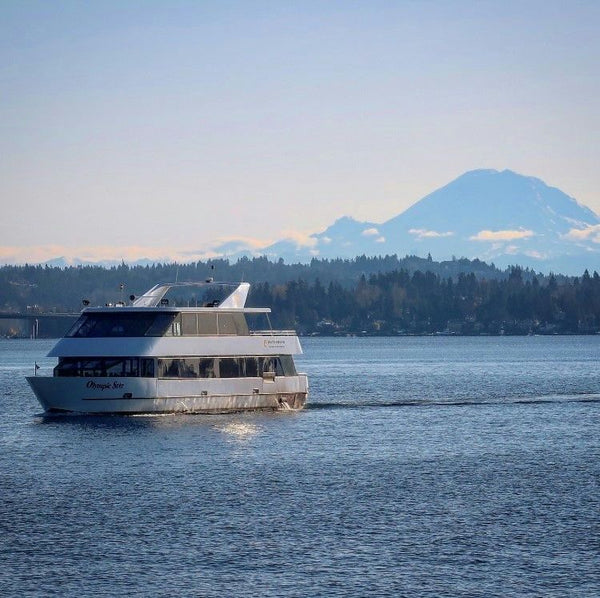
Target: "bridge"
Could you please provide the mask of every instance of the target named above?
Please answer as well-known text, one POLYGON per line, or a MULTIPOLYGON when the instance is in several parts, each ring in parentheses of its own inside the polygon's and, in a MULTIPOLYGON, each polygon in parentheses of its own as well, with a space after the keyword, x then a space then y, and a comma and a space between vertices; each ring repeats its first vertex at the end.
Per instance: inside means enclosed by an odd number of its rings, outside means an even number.
POLYGON ((80 312, 38 312, 34 310, 21 312, 0 311, 0 320, 19 320, 26 321, 30 327, 30 334, 31 338, 38 338, 40 331, 40 322, 52 320, 54 322, 57 320, 64 322, 64 329, 67 330, 72 323, 81 315, 80 312))

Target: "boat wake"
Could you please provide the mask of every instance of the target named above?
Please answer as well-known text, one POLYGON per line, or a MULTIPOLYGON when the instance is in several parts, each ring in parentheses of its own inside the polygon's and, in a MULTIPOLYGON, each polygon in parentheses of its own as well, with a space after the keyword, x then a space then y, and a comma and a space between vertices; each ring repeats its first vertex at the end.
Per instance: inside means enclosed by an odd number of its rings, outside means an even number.
POLYGON ((446 406, 451 407, 489 405, 516 405, 525 404, 529 405, 542 404, 577 403, 600 403, 600 394, 586 394, 521 397, 458 399, 414 399, 387 401, 363 401, 359 400, 355 401, 348 400, 336 401, 310 401, 306 406, 307 410, 354 409, 390 408, 413 407, 446 406))

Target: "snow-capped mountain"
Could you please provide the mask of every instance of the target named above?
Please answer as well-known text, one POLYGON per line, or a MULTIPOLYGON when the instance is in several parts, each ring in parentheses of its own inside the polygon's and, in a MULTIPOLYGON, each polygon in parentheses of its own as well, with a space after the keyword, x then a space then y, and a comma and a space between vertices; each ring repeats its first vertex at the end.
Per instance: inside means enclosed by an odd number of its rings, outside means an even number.
POLYGON ((301 246, 293 241, 281 240, 260 252, 270 257, 304 261, 313 257, 353 257, 359 255, 412 254, 424 256, 430 253, 435 260, 456 257, 477 258, 500 265, 519 264, 541 270, 580 274, 586 268, 597 268, 600 263, 600 217, 558 189, 549 186, 539 179, 518 174, 509 170, 475 170, 466 173, 425 197, 397 216, 383 223, 360 222, 348 217, 341 218, 323 232, 311 236, 309 243, 301 246))
MULTIPOLYGON (((580 275, 585 269, 600 270, 600 217, 560 190, 549 186, 539 179, 521 175, 509 170, 473 170, 426 196, 398 215, 383 223, 361 222, 345 215, 321 232, 296 239, 282 239, 262 249, 247 245, 245 240, 228 241, 208 250, 198 250, 197 254, 234 259, 244 256, 264 255, 273 261, 282 258, 287 262, 307 262, 314 258, 351 258, 361 255, 414 255, 425 258, 429 253, 436 261, 465 257, 471 259, 477 258, 500 267, 511 265, 528 266, 538 271, 580 275)), ((74 258, 60 257, 44 263, 55 266, 90 265, 118 266, 122 260, 87 261, 74 258)), ((172 261, 166 257, 161 260, 147 258, 128 262, 132 265, 172 261)))

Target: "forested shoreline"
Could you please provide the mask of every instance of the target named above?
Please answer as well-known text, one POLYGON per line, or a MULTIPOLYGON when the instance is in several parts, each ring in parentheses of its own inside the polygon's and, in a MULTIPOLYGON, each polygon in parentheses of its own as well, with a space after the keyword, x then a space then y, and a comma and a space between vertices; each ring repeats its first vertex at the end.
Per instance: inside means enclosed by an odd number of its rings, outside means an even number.
POLYGON ((360 278, 355 287, 347 289, 333 282, 326 287, 318 282, 309 285, 301 281, 280 285, 261 284, 256 287, 252 299, 258 304, 272 305, 274 321, 284 327, 295 326, 304 334, 358 334, 381 335, 416 334, 458 334, 462 335, 497 334, 591 334, 600 332, 600 276, 596 272, 559 284, 554 276, 524 281, 522 269, 513 268, 506 279, 479 279, 473 274, 460 274, 457 280, 441 278, 433 273, 417 271, 412 274, 404 270, 360 278))
MULTIPOLYGON (((96 305, 140 294, 158 282, 173 281, 199 281, 211 276, 219 280, 237 281, 244 280, 253 283, 248 305, 272 307, 272 325, 283 328, 295 328, 302 335, 342 335, 459 334, 463 335, 498 334, 592 334, 600 332, 600 275, 586 271, 579 277, 540 274, 517 267, 501 270, 477 260, 470 261, 465 259, 442 262, 411 256, 400 259, 395 256, 368 258, 363 256, 352 260, 314 260, 309 264, 285 264, 282 260, 271 262, 265 258, 243 259, 231 264, 226 259, 192 264, 163 264, 144 266, 119 265, 114 267, 84 266, 62 268, 46 266, 5 266, 0 268, 0 309, 4 312, 75 312, 80 310, 83 297, 96 305)), ((179 295, 176 300, 185 305, 198 298, 179 295)))

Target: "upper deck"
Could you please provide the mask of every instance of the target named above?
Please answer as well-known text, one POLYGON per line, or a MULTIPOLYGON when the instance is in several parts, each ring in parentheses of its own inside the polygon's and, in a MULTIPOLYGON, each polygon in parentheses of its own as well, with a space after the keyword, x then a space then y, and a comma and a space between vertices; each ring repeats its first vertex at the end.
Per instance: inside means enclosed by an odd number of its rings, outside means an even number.
POLYGON ((164 285, 159 285, 160 291, 143 301, 135 300, 131 306, 122 305, 86 308, 72 327, 50 352, 48 356, 83 355, 192 355, 208 354, 221 355, 242 354, 301 353, 301 348, 294 330, 273 330, 268 316, 270 308, 244 308, 249 284, 243 283, 220 304, 200 307, 183 307, 171 306, 164 298, 164 285))
MULTIPOLYGON (((182 307, 170 306, 165 294, 173 287, 211 287, 215 285, 221 289, 228 285, 210 281, 202 283, 173 283, 157 285, 139 298, 131 297, 133 302, 131 306, 125 306, 122 302, 102 307, 89 307, 83 310, 82 315, 66 334, 67 338, 156 337, 203 336, 247 336, 251 334, 273 333, 268 314, 272 311, 268 308, 246 308, 245 304, 249 289, 249 283, 240 283, 223 301, 213 300, 204 306, 182 307)), ((280 334, 290 334, 290 331, 279 331, 280 334)))

